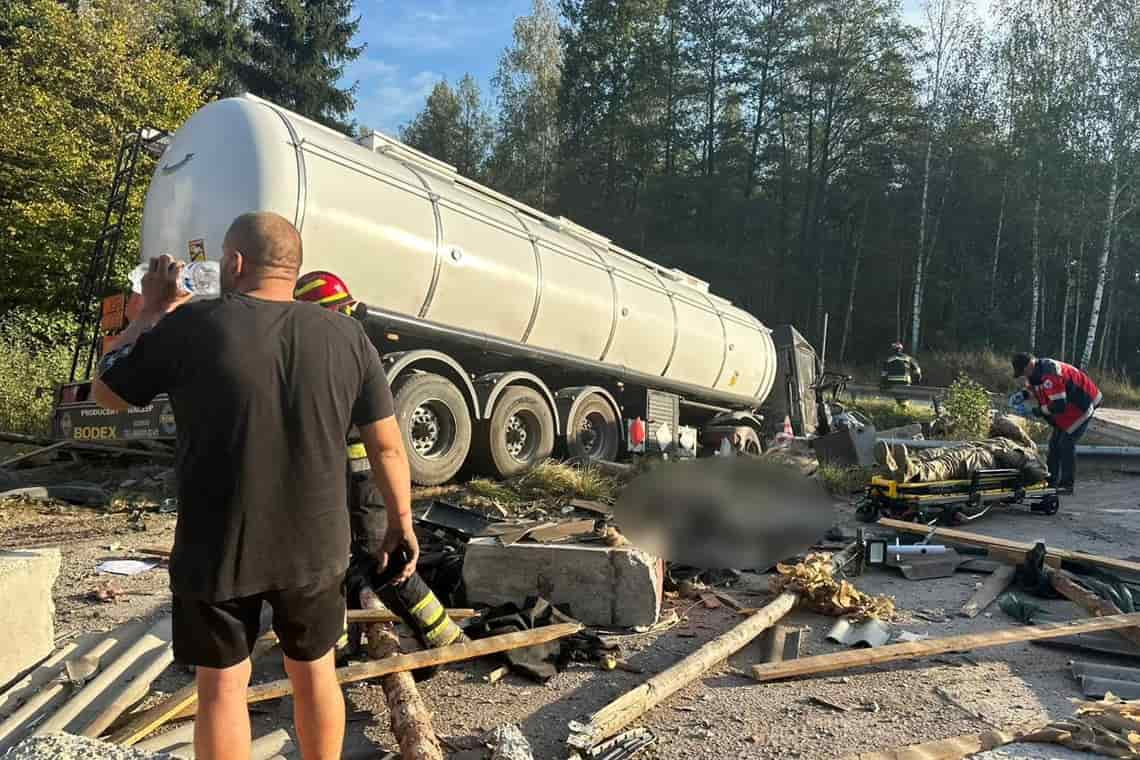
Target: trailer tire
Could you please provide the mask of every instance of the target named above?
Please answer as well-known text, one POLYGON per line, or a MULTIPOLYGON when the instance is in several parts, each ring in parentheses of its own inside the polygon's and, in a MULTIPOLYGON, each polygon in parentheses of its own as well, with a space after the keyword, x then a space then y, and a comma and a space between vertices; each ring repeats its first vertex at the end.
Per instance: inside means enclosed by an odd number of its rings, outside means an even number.
POLYGON ((516 385, 506 389, 498 399, 486 424, 482 426, 479 444, 479 466, 485 474, 508 478, 519 475, 551 456, 555 440, 555 419, 547 400, 537 391, 527 386, 516 385))
POLYGON ((394 398, 396 415, 405 443, 413 482, 425 486, 438 485, 452 479, 462 466, 470 450, 472 435, 472 420, 465 398, 451 381, 440 375, 429 373, 416 373, 400 384, 394 398))
POLYGON ((570 458, 584 462, 599 461, 613 461, 617 458, 621 445, 621 431, 616 413, 605 397, 597 393, 593 393, 580 401, 571 418, 566 421, 565 437, 567 453, 570 458))

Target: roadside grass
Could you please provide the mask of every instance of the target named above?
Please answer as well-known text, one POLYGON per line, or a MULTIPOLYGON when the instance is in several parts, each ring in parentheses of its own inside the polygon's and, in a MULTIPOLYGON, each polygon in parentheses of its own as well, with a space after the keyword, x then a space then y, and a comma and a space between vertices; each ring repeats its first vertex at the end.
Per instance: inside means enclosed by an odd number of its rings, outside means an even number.
POLYGON ((861 399, 852 405, 852 409, 858 411, 871 420, 876 429, 880 431, 887 430, 915 423, 924 423, 932 421, 934 417, 933 410, 922 405, 911 403, 903 407, 893 400, 879 399, 861 399))
MULTIPOLYGON (((1008 354, 987 349, 971 351, 933 351, 914 355, 923 369, 922 386, 949 387, 959 375, 965 374, 990 392, 1005 395, 1018 388, 1012 376, 1008 354)), ((1119 408, 1140 409, 1140 386, 1119 371, 1098 372, 1095 368, 1090 373, 1104 394, 1105 406, 1119 408)), ((851 374, 857 383, 872 385, 879 383, 880 366, 877 362, 861 364, 836 365, 835 369, 851 374)))
POLYGON ((828 463, 820 463, 817 472, 820 480, 829 493, 838 497, 846 498, 863 490, 869 481, 872 469, 855 465, 840 465, 828 463))

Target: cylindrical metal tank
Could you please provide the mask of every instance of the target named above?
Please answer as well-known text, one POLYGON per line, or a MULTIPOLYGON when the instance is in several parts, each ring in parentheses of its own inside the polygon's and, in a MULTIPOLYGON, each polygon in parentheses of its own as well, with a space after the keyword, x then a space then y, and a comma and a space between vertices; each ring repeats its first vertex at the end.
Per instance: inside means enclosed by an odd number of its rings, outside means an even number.
POLYGON ((770 331, 753 316, 708 293, 707 285, 681 272, 657 266, 564 219, 553 218, 461 177, 450 167, 380 134, 368 133, 357 141, 263 100, 248 95, 214 102, 197 111, 173 136, 154 174, 143 211, 142 257, 166 254, 185 260, 199 252, 219 260, 226 228, 237 215, 252 210, 276 211, 292 221, 302 233, 306 270, 324 269, 343 277, 358 300, 401 314, 698 387, 757 405, 768 396, 776 375, 776 355, 770 331))

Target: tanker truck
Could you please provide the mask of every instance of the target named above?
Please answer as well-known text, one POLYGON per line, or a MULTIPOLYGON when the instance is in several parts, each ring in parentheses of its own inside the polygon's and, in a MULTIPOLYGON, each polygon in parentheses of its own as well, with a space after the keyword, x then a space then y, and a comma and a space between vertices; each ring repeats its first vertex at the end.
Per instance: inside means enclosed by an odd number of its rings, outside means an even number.
MULTIPOLYGON (((777 382, 779 360, 770 330, 750 314, 709 292, 709 284, 684 272, 655 264, 564 218, 547 215, 462 176, 452 167, 374 131, 352 138, 264 100, 248 95, 208 103, 167 139, 149 186, 142 215, 141 258, 167 254, 181 260, 221 259, 223 235, 236 215, 253 210, 275 211, 293 222, 303 238, 304 271, 324 270, 342 278, 361 305, 356 313, 384 360, 416 483, 442 484, 463 469, 509 478, 557 452, 583 460, 616 460, 631 451, 658 450, 684 455, 720 446, 727 437, 737 449, 758 454, 765 434, 760 408, 777 382)), ((104 424, 104 438, 174 432, 168 403, 160 399, 146 411, 150 422, 104 424)), ((98 415, 79 391, 64 392, 55 417, 58 436, 74 439, 84 414, 98 415)))

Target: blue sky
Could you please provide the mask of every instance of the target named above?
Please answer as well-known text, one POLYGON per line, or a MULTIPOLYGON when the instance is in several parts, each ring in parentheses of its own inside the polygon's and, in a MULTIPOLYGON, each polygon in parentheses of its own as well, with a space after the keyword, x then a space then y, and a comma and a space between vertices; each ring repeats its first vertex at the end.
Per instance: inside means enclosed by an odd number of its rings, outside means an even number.
MULTIPOLYGON (((362 56, 347 68, 344 82, 358 81, 356 116, 358 123, 393 135, 420 110, 433 85, 443 77, 454 84, 467 72, 476 77, 487 100, 491 97, 490 82, 503 49, 511 43, 514 18, 529 12, 532 0, 357 0, 356 9, 362 19, 358 40, 368 45, 362 56)), ((920 0, 903 0, 905 17, 912 23, 920 23, 920 0)))
POLYGON ((490 82, 502 51, 511 42, 514 18, 529 12, 531 0, 357 0, 356 9, 362 19, 357 42, 367 43, 366 51, 345 72, 346 83, 358 80, 356 118, 359 124, 392 134, 420 110, 433 85, 443 77, 453 84, 468 72, 477 77, 485 98, 490 99, 490 82))

